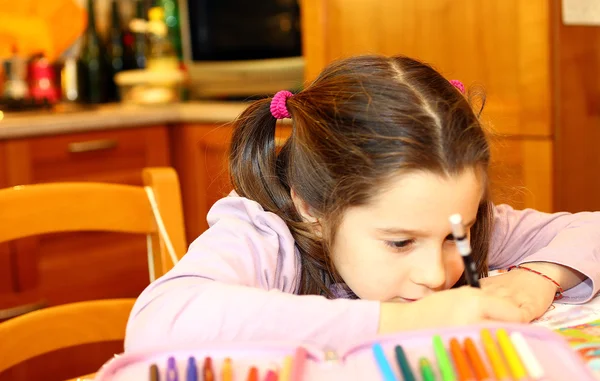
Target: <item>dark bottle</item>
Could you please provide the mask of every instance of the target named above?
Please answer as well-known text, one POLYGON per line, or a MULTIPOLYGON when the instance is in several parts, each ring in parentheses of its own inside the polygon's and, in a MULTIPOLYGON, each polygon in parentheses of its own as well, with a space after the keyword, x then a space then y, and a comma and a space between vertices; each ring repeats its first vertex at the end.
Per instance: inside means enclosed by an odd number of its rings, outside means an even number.
POLYGON ((135 17, 131 20, 129 28, 132 34, 132 42, 131 47, 132 63, 129 68, 132 69, 142 69, 146 67, 146 36, 145 32, 146 18, 146 11, 145 2, 142 0, 136 0, 136 8, 135 17))
POLYGON ((117 0, 112 0, 111 9, 111 22, 108 34, 108 56, 110 69, 110 73, 108 85, 108 96, 111 101, 117 101, 120 99, 117 86, 114 80, 115 75, 124 69, 125 61, 124 34, 120 18, 120 14, 117 0))
POLYGON ((95 23, 94 0, 88 0, 88 23, 83 35, 82 47, 78 63, 78 74, 81 100, 85 103, 95 104, 107 102, 108 98, 107 87, 109 76, 109 68, 106 59, 106 54, 105 49, 97 32, 95 23))

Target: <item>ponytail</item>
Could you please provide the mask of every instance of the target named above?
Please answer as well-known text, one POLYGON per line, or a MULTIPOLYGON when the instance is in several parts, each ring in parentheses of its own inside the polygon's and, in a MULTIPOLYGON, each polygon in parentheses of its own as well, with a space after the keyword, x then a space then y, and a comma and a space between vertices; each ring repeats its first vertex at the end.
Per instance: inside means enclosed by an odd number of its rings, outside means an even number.
POLYGON ((232 183, 236 191, 239 195, 253 200, 259 203, 265 210, 276 213, 280 210, 289 208, 291 197, 288 190, 281 182, 277 173, 277 158, 275 140, 276 119, 271 115, 269 108, 269 100, 265 99, 254 103, 242 113, 233 132, 229 161, 229 166, 232 183))
POLYGON ((311 225, 303 221, 296 209, 291 197, 288 179, 288 165, 293 137, 288 140, 278 153, 275 141, 275 134, 277 121, 270 112, 270 99, 264 99, 251 104, 238 118, 233 133, 229 157, 229 172, 234 189, 238 195, 257 202, 267 211, 274 213, 283 219, 290 229, 300 254, 301 273, 299 294, 317 294, 333 297, 329 287, 334 282, 330 272, 330 263, 323 241, 314 235, 311 225))

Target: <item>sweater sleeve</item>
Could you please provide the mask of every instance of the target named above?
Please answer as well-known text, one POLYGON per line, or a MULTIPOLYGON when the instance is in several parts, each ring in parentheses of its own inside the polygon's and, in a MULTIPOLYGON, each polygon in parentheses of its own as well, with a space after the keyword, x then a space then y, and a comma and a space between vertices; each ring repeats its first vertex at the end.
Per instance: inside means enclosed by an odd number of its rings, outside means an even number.
POLYGON ((500 205, 495 207, 494 218, 494 226, 489 258, 489 269, 498 269, 530 262, 549 262, 559 264, 576 270, 588 277, 582 283, 566 291, 561 302, 572 303, 583 303, 588 301, 597 293, 600 282, 600 212, 585 212, 573 214, 567 213, 560 213, 548 214, 529 209, 517 211, 507 205, 500 205))
POLYGON ((266 212, 255 202, 235 195, 219 200, 210 211, 208 217, 210 228, 192 243, 187 253, 173 269, 147 287, 137 300, 128 323, 125 342, 125 351, 148 350, 211 341, 243 341, 264 340, 305 342, 333 349, 346 346, 362 336, 372 336, 377 332, 379 317, 379 302, 347 299, 330 300, 321 296, 296 294, 299 282, 300 266, 293 238, 284 221, 274 214, 266 212))

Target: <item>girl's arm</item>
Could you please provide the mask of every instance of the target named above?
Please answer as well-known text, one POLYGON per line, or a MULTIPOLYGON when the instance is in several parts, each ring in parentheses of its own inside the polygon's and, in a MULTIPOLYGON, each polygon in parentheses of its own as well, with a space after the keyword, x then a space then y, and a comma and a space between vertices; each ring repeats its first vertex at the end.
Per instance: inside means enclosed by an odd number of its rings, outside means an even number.
POLYGON ((239 197, 228 197, 216 203, 208 217, 211 228, 192 243, 188 252, 171 271, 148 287, 137 300, 128 324, 125 345, 127 351, 185 345, 215 340, 221 341, 240 340, 280 340, 312 342, 324 347, 346 346, 359 338, 375 334, 378 330, 380 302, 344 299, 330 300, 320 296, 303 296, 295 295, 299 282, 299 265, 292 235, 283 220, 271 213, 266 212, 255 202, 239 197))
POLYGON ((497 205, 495 209, 494 223, 489 258, 490 269, 500 269, 519 264, 528 264, 528 267, 534 268, 556 280, 566 289, 563 301, 573 303, 585 303, 597 293, 600 282, 600 213, 587 212, 574 214, 564 213, 547 214, 529 209, 518 211, 507 205, 497 205))

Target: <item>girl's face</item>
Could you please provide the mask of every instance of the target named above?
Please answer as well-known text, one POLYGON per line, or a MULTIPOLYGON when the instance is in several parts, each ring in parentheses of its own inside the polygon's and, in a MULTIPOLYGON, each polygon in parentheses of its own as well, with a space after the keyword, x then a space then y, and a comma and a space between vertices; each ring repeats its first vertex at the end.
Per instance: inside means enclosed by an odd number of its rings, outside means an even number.
POLYGON ((432 173, 422 172, 400 175, 392 180, 368 205, 349 208, 343 215, 331 253, 333 262, 338 272, 353 292, 362 299, 385 301, 414 301, 434 292, 452 287, 459 279, 463 271, 463 263, 452 238, 449 218, 452 214, 460 213, 468 232, 474 222, 483 191, 482 183, 474 170, 465 170, 459 176, 443 177, 432 173))

